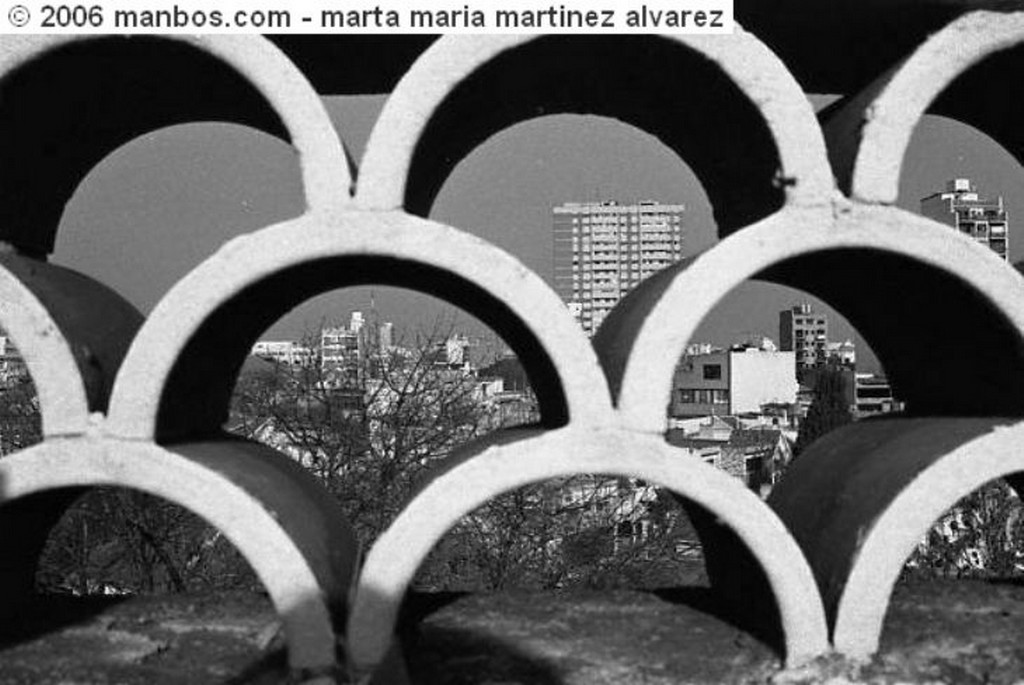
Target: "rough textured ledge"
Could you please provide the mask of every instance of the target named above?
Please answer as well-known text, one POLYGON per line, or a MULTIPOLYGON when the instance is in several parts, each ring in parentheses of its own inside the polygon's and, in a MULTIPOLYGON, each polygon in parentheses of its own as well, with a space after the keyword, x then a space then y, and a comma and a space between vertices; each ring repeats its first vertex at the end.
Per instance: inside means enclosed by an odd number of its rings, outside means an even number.
MULTIPOLYGON (((697 587, 660 592, 629 591, 552 593, 511 592, 489 595, 414 597, 402 632, 413 683, 434 685, 497 684, 506 685, 647 685, 732 683, 786 685, 818 683, 1015 683, 1024 671, 1024 649, 1018 639, 1024 627, 1024 584, 972 581, 932 581, 898 586, 877 657, 862 664, 828 656, 799 669, 780 672, 780 657, 760 639, 722 619, 707 588, 697 587), (418 623, 412 617, 429 614, 418 623)), ((193 595, 132 599, 124 602, 69 600, 41 602, 31 621, 37 635, 15 643, 6 635, 0 653, 0 683, 143 683, 151 685, 178 683, 277 683, 287 678, 279 624, 268 601, 259 595, 234 593, 223 596, 193 595), (46 634, 56 620, 72 622, 46 634)))

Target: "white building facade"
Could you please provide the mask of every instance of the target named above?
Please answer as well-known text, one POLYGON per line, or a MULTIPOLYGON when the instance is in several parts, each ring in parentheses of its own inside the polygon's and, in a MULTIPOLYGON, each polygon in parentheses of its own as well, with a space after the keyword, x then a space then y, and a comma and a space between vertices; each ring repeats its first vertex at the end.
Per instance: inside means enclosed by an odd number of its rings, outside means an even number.
POLYGON ((733 349, 686 357, 674 373, 672 400, 670 406, 671 416, 680 418, 698 416, 719 416, 760 413, 764 404, 795 404, 798 388, 796 377, 796 357, 794 351, 775 351, 752 347, 738 347, 733 349))

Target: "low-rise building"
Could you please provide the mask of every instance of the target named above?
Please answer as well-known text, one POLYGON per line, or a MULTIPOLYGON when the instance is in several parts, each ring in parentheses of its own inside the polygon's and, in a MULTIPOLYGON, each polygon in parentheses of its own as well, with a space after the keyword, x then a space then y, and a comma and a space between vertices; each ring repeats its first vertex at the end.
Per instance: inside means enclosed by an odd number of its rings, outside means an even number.
POLYGON ((779 475, 792 458, 792 448, 790 442, 781 430, 767 427, 743 428, 740 420, 735 417, 712 416, 705 419, 696 431, 691 432, 681 429, 670 429, 665 436, 669 444, 689 450, 697 457, 710 464, 741 480, 751 489, 763 495, 774 485, 779 475))
POLYGON ((747 346, 738 346, 731 349, 684 357, 674 374, 670 416, 680 418, 691 416, 730 415, 759 412, 764 404, 790 404, 795 402, 798 387, 796 379, 795 354, 791 351, 785 352, 747 346))
POLYGON ((987 246, 1004 260, 1008 260, 1008 219, 1001 195, 994 198, 981 197, 970 179, 958 178, 948 181, 946 191, 933 194, 921 199, 921 214, 936 221, 943 223, 987 246))
POLYGON ((855 398, 854 416, 857 418, 902 411, 903 403, 894 397, 891 385, 885 377, 872 374, 865 374, 857 373, 854 378, 855 398))
POLYGON ((309 347, 293 341, 276 341, 262 340, 255 343, 250 352, 252 356, 282 364, 293 366, 307 366, 313 364, 315 359, 315 351, 309 347))

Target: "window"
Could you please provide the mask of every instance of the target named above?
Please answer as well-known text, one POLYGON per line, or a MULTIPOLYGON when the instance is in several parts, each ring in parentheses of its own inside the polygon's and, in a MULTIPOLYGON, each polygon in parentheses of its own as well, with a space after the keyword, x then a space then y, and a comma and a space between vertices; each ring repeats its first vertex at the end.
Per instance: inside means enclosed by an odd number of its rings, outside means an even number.
POLYGON ((679 389, 677 392, 678 402, 688 404, 729 404, 729 391, 722 389, 679 389))
POLYGON ((719 364, 705 364, 703 367, 703 378, 706 380, 721 380, 722 376, 722 366, 719 364))

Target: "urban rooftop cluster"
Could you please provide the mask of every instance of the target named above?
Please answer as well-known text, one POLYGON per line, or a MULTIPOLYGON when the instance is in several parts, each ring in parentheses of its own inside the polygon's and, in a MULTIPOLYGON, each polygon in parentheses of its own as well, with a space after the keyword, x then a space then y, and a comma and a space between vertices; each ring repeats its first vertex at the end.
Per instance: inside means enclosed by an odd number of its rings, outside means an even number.
MULTIPOLYGON (((857 352, 853 341, 830 339, 828 317, 804 302, 779 312, 778 345, 767 337, 747 339, 725 348, 708 343, 692 343, 674 372, 667 439, 676 446, 688 448, 705 461, 719 465, 758 491, 772 485, 791 458, 801 423, 807 415, 819 377, 826 370, 842 377, 843 403, 854 419, 902 410, 885 376, 857 371, 857 352)), ((564 203, 552 209, 553 285, 586 335, 593 335, 618 301, 643 280, 683 258, 686 205, 646 200, 632 203, 612 201, 564 203)), ((291 366, 319 365, 328 370, 336 389, 364 392, 372 360, 387 355, 430 354, 432 363, 458 370, 480 383, 480 399, 515 396, 517 402, 530 404, 524 415, 535 416, 537 408, 528 394, 525 372, 515 359, 483 359, 468 336, 454 332, 430 343, 430 350, 412 351, 396 343, 394 323, 369 323, 360 311, 354 311, 346 325, 322 328, 316 341, 261 340, 252 347, 252 356, 291 366)), ((1002 197, 984 198, 969 178, 950 179, 946 188, 920 200, 921 213, 989 246, 1000 257, 1008 260, 1008 220, 1002 197)))

